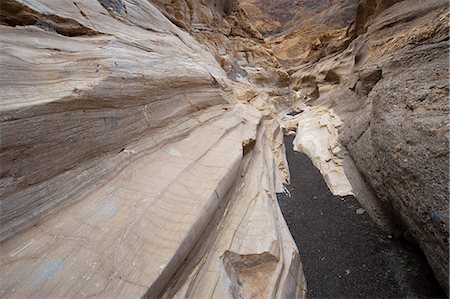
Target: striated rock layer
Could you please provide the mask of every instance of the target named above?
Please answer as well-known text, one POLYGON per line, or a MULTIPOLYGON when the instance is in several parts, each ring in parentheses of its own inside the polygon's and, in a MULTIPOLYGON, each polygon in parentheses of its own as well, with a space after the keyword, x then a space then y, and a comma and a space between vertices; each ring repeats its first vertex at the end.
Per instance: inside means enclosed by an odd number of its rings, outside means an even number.
POLYGON ((424 252, 442 286, 448 291, 448 93, 448 1, 380 0, 287 1, 245 0, 152 0, 3 0, 1 4, 0 154, 0 293, 5 298, 81 297, 302 298, 307 294, 299 254, 278 208, 276 195, 289 180, 281 128, 297 133, 296 148, 308 153, 326 178, 331 190, 340 195, 353 193, 380 227, 416 242, 424 252), (302 113, 295 117, 285 116, 291 109, 302 113))
MULTIPOLYGON (((386 230, 405 237, 418 244, 425 254, 443 288, 448 292, 449 213, 448 178, 449 169, 448 130, 448 99, 449 95, 448 76, 448 8, 448 1, 442 0, 425 1, 401 0, 340 0, 322 1, 300 0, 291 1, 241 0, 248 11, 260 11, 252 17, 261 24, 266 35, 266 43, 291 76, 292 96, 290 106, 307 114, 298 125, 297 142, 304 144, 311 132, 305 132, 304 127, 311 123, 311 109, 306 106, 318 106, 313 109, 332 109, 343 121, 339 138, 342 145, 343 166, 357 198, 377 223, 386 230), (264 29, 271 23, 273 29, 264 29), (277 28, 275 21, 280 23, 277 28)), ((324 142, 321 148, 317 137, 314 147, 296 146, 314 158, 331 151, 324 142)), ((287 119, 286 128, 291 129, 294 120, 287 119)))
POLYGON ((0 181, 1 203, 0 286, 1 296, 9 298, 100 297, 188 297, 192 298, 213 297, 304 298, 306 290, 299 253, 278 208, 275 193, 283 190, 283 184, 289 180, 279 123, 268 116, 276 114, 287 74, 281 71, 276 60, 258 43, 258 32, 238 20, 247 17, 229 1, 178 1, 172 9, 158 0, 153 4, 145 0, 56 1, 6 0, 1 3, 1 75, 0 112, 1 146, 0 181), (248 65, 258 54, 263 64, 248 65), (166 18, 185 26, 184 32, 166 18), (227 26, 212 26, 219 19, 227 26), (252 100, 259 104, 257 110, 249 105, 252 100), (273 107, 264 103, 273 98, 273 107), (159 5, 165 16, 154 6, 159 5))
MULTIPOLYGON (((448 76, 448 2, 436 0, 430 1, 408 1, 367 0, 357 2, 355 19, 342 34, 326 42, 312 42, 308 57, 285 56, 294 65, 290 70, 295 97, 310 105, 331 108, 343 121, 339 139, 348 155, 344 159, 344 166, 353 188, 358 190, 361 182, 367 181, 372 191, 363 188, 355 194, 374 219, 386 229, 417 243, 424 252, 442 287, 448 292, 449 212, 448 179, 449 168, 448 131, 448 99, 449 95, 448 76)), ((273 51, 281 51, 278 56, 287 54, 275 43, 273 51)))

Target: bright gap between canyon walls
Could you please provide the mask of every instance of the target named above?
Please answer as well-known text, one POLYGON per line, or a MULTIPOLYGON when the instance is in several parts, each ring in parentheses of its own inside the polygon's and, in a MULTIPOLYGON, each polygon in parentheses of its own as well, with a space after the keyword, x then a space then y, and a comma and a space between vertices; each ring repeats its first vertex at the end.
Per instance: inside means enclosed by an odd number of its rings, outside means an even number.
POLYGON ((2 79, 0 100, 1 152, 1 215, 0 290, 5 298, 52 297, 264 297, 305 298, 306 286, 300 255, 279 208, 276 194, 283 191, 290 180, 284 145, 282 133, 296 133, 295 148, 308 154, 333 193, 341 195, 353 194, 378 226, 396 237, 403 236, 420 246, 443 289, 448 292, 448 149, 446 135, 448 84, 448 5, 446 1, 427 2, 384 0, 350 1, 190 1, 99 0, 95 1, 5 0, 1 6, 2 79))

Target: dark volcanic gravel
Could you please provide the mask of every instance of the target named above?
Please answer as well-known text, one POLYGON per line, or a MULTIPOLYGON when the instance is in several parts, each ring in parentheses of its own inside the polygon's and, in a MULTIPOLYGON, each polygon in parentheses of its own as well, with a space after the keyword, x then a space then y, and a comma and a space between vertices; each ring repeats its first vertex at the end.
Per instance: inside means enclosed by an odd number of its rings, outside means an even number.
POLYGON ((360 206, 354 197, 350 196, 343 198, 331 194, 318 170, 314 166, 307 156, 292 150, 292 136, 285 137, 286 148, 291 174, 291 185, 287 187, 293 197, 279 194, 278 199, 283 213, 292 234, 298 246, 303 264, 306 278, 309 298, 425 298, 446 298, 445 294, 438 284, 423 255, 404 240, 394 239, 379 229, 371 220, 367 213, 360 215, 355 213, 360 206))

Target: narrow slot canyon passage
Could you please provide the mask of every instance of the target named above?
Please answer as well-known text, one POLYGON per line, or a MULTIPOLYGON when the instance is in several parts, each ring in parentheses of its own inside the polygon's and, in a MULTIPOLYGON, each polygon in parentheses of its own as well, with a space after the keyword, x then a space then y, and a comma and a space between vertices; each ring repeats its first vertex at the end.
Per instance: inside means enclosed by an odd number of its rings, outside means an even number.
POLYGON ((0 69, 0 180, 0 299, 95 298, 263 299, 350 298, 449 298, 449 129, 449 0, 440 0, 64 0, 1 0, 0 69), (382 231, 396 214, 402 226, 392 236, 382 231), (295 147, 311 156, 316 168, 308 157, 292 150, 293 136, 284 136, 284 132, 296 133, 295 147), (346 180, 343 166, 358 170, 346 180))
POLYGON ((291 175, 291 183, 287 188, 292 195, 278 194, 278 200, 283 214, 293 237, 298 246, 303 264, 309 298, 446 298, 445 294, 437 282, 423 254, 405 241, 396 239, 381 231, 373 222, 367 213, 360 215, 355 212, 361 207, 353 196, 341 197, 332 195, 319 172, 305 154, 292 151, 293 136, 285 136, 286 153, 291 175))

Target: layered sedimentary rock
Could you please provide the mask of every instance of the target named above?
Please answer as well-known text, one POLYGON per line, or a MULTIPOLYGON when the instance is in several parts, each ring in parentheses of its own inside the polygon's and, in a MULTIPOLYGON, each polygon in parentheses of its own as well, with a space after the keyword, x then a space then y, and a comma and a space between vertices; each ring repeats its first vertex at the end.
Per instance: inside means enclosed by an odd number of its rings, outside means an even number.
POLYGON ((380 227, 416 241, 426 255, 444 289, 448 290, 448 151, 446 122, 448 113, 448 4, 443 0, 424 1, 372 0, 351 1, 179 0, 101 0, 95 1, 5 0, 1 3, 0 152, 0 293, 6 297, 185 297, 304 298, 306 290, 299 254, 279 210, 275 196, 289 180, 281 128, 297 133, 297 149, 307 152, 328 179, 328 186, 341 196, 353 192, 380 227), (285 114, 293 110, 302 113, 292 117, 285 114))
MULTIPOLYGON (((219 49, 231 34, 243 40, 241 47, 254 46, 253 52, 270 57, 262 47, 256 45, 251 30, 231 25, 214 27, 203 35, 193 36, 195 21, 222 20, 231 13, 233 2, 219 1, 206 5, 202 1, 186 2, 191 13, 212 17, 198 19, 163 10, 165 16, 149 1, 31 1, 9 0, 1 4, 1 131, 1 204, 0 285, 1 295, 9 298, 50 297, 146 297, 175 296, 197 298, 205 296, 234 297, 305 297, 305 284, 298 252, 279 210, 275 194, 288 179, 280 130, 277 121, 265 118, 271 107, 256 109, 247 104, 236 105, 237 96, 241 94, 265 95, 268 91, 256 91, 256 82, 278 81, 275 59, 267 72, 262 66, 250 66, 246 72, 238 65, 246 63, 238 52, 223 53, 219 49), (184 32, 168 19, 171 15, 182 24, 187 25, 184 32), (217 36, 201 45, 198 41, 205 36, 217 36), (216 28, 225 28, 225 33, 215 32, 216 28), (268 75, 248 75, 251 71, 268 75)), ((230 19, 245 18, 236 14, 230 19)))
POLYGON ((449 255, 449 226, 448 219, 449 207, 448 184, 449 156, 447 135, 448 129, 448 3, 444 1, 429 1, 420 3, 415 1, 404 1, 394 5, 377 15, 369 26, 365 35, 355 42, 355 65, 352 86, 360 101, 365 98, 365 107, 359 110, 359 116, 349 120, 342 133, 342 140, 350 152, 358 167, 373 187, 381 201, 391 206, 406 229, 406 237, 410 234, 423 250, 441 285, 448 293, 449 255))
POLYGON ((98 3, 49 5, 33 2, 28 5, 10 1, 2 11, 6 23, 14 26, 2 26, 3 61, 2 76, 2 166, 2 240, 64 202, 110 171, 113 164, 103 160, 108 157, 123 162, 131 154, 126 145, 142 136, 199 110, 227 102, 221 94, 220 84, 225 80, 212 55, 202 49, 194 40, 167 21, 155 8, 148 4, 142 7, 130 5, 125 22, 98 3), (65 27, 72 31, 61 34, 58 29, 65 27), (27 26, 17 26, 20 21, 28 22, 27 26), (20 18, 20 14, 13 10, 18 10, 27 17, 20 18), (81 29, 86 33, 76 33, 81 29))
MULTIPOLYGON (((291 41, 276 42, 272 48, 276 56, 283 57, 291 66, 292 85, 296 97, 309 105, 331 108, 344 122, 340 132, 340 140, 349 156, 343 163, 354 188, 362 180, 368 182, 374 194, 364 191, 359 199, 379 224, 386 221, 392 222, 384 227, 416 242, 424 252, 444 290, 448 291, 448 204, 448 142, 447 138, 448 102, 448 1, 358 1, 355 9, 356 13, 347 29, 327 43, 311 42, 309 54, 299 57, 282 47, 291 41), (369 206, 378 210, 373 212, 369 206), (332 44, 341 45, 335 48, 332 44)), ((282 35, 284 39, 294 38, 302 32, 299 28, 294 35, 282 35)))
POLYGON ((350 0, 315 1, 311 0, 302 0, 288 1, 240 0, 245 3, 244 10, 251 3, 255 6, 261 9, 264 13, 262 17, 257 14, 252 18, 256 18, 255 22, 268 17, 273 19, 280 23, 281 28, 273 27, 267 35, 267 42, 270 46, 275 56, 288 68, 302 63, 306 61, 316 61, 320 58, 339 51, 345 49, 351 39, 349 38, 348 33, 352 23, 354 21, 357 7, 356 1, 350 0))
POLYGON ((307 108, 303 113, 298 116, 298 124, 296 130, 296 136, 293 142, 294 150, 302 152, 308 155, 314 164, 321 172, 331 192, 335 195, 344 196, 349 195, 353 195, 352 187, 346 176, 343 166, 342 151, 342 147, 338 139, 339 129, 342 125, 340 118, 329 109, 322 107, 314 107, 312 108, 307 108))

